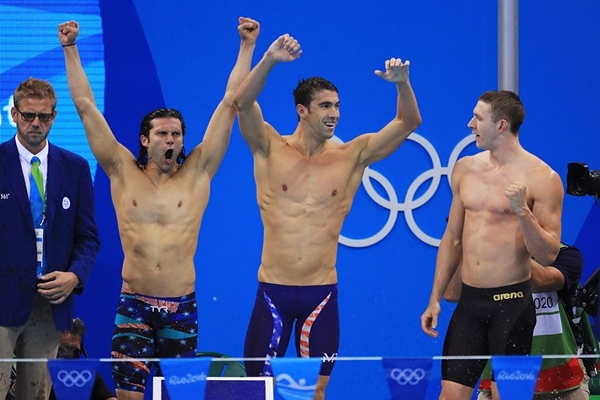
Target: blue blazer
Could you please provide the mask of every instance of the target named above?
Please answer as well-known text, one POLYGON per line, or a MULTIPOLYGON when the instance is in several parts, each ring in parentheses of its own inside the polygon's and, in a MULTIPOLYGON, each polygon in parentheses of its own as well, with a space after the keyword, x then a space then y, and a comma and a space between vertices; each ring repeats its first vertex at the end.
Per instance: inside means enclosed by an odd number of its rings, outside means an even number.
MULTIPOLYGON (((70 271, 77 275, 83 286, 89 278, 100 246, 95 219, 94 197, 89 164, 81 156, 51 144, 49 148, 46 191, 47 197, 46 229, 45 233, 46 273, 54 271, 70 271)), ((14 136, 10 141, 0 143, 0 305, 0 326, 23 326, 27 321, 32 309, 34 297, 37 291, 36 280, 36 241, 29 201, 14 136)), ((74 298, 73 293, 60 305, 52 305, 53 319, 57 330, 72 329, 74 298)))

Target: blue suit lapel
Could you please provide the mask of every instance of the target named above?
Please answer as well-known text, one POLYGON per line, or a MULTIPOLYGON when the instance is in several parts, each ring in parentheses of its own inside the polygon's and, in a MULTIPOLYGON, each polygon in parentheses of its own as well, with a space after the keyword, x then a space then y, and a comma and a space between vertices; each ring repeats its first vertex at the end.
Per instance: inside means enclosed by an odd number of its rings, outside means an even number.
POLYGON ((0 161, 7 172, 8 179, 12 188, 11 196, 16 196, 20 209, 23 215, 24 220, 28 221, 32 221, 31 211, 29 205, 29 199, 20 162, 19 156, 16 144, 13 139, 4 144, 4 148, 6 157, 0 157, 0 161))
POLYGON ((53 216, 55 215, 56 209, 61 201, 59 198, 59 189, 61 184, 64 171, 64 164, 62 156, 55 146, 50 145, 49 149, 47 179, 46 187, 47 199, 47 229, 50 230, 53 222, 53 216))

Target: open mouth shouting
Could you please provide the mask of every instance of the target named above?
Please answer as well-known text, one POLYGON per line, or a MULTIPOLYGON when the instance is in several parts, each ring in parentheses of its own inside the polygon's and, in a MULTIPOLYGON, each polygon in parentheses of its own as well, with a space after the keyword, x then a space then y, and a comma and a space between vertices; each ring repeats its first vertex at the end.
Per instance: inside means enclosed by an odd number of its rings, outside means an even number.
POLYGON ((173 156, 173 149, 169 149, 165 152, 165 156, 166 160, 172 160, 173 156))

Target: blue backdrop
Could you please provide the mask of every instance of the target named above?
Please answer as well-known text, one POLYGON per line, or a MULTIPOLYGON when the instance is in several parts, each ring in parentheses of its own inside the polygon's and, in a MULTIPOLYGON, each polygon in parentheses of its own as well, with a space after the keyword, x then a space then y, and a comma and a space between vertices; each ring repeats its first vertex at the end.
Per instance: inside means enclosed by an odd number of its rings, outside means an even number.
MULTIPOLYGON (((91 357, 108 357, 115 309, 121 282, 122 253, 107 178, 92 157, 65 85, 64 63, 56 34, 56 25, 72 18, 81 22, 80 50, 97 98, 117 138, 137 155, 139 122, 149 110, 164 106, 181 109, 187 124, 186 147, 190 149, 200 142, 210 116, 223 94, 225 84, 238 50, 237 17, 246 15, 261 22, 261 32, 254 59, 256 63, 273 39, 286 32, 300 40, 304 54, 296 62, 275 67, 259 100, 266 119, 282 133, 291 133, 297 124, 291 90, 301 78, 318 75, 331 79, 339 89, 342 116, 336 132, 337 139, 347 141, 362 133, 378 130, 394 116, 396 89, 373 74, 390 56, 411 60, 411 78, 424 122, 395 154, 370 168, 342 231, 338 259, 341 323, 340 356, 412 357, 441 355, 442 338, 433 341, 420 330, 420 316, 427 304, 432 282, 437 244, 443 232, 450 202, 448 175, 457 157, 476 152, 467 125, 479 94, 497 87, 497 2, 480 0, 411 2, 385 1, 360 2, 307 0, 300 3, 243 1, 211 2, 200 0, 72 0, 50 1, 0 0, 0 141, 14 136, 14 127, 9 124, 10 96, 17 83, 32 75, 51 80, 59 92, 58 118, 50 137, 54 143, 71 148, 88 158, 94 172, 97 214, 102 246, 92 278, 77 303, 77 313, 84 319, 89 331, 86 346, 91 357)), ((523 146, 545 160, 566 180, 567 162, 587 162, 591 169, 600 169, 597 66, 600 62, 600 33, 597 28, 600 6, 596 1, 567 2, 555 0, 535 0, 520 3, 520 94, 528 113, 520 133, 523 146)), ((254 297, 262 240, 262 227, 256 202, 251 156, 235 125, 229 150, 213 183, 196 256, 198 301, 200 313, 200 349, 218 351, 241 357, 244 335, 254 297)), ((581 247, 586 259, 586 277, 600 264, 598 247, 600 214, 592 197, 564 197, 563 240, 581 247)), ((332 377, 327 399, 389 399, 380 363, 338 361, 332 377)), ((453 306, 444 303, 440 329, 443 334, 453 306)), ((434 365, 434 381, 439 380, 439 365, 434 365)), ((107 364, 102 371, 110 381, 107 364)))

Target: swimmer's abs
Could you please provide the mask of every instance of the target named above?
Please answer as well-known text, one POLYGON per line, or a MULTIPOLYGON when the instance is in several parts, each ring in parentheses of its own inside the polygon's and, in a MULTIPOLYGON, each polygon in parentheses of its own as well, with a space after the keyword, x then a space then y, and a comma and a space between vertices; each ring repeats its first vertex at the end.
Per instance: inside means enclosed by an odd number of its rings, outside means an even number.
POLYGON ((123 266, 122 276, 123 280, 123 287, 128 290, 147 295, 163 297, 172 297, 185 295, 194 291, 195 287, 195 270, 193 264, 190 266, 170 266, 166 267, 148 266, 143 268, 126 265, 123 266))

